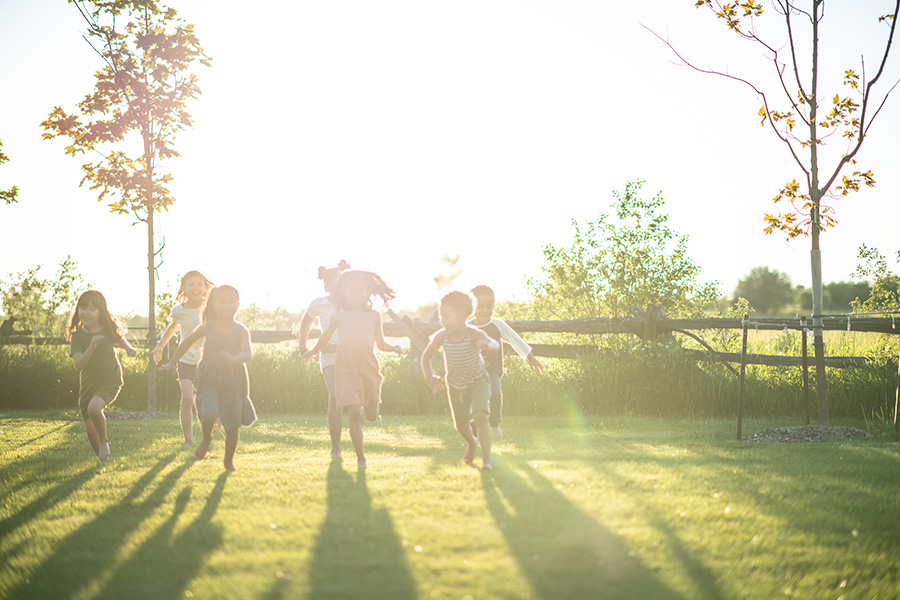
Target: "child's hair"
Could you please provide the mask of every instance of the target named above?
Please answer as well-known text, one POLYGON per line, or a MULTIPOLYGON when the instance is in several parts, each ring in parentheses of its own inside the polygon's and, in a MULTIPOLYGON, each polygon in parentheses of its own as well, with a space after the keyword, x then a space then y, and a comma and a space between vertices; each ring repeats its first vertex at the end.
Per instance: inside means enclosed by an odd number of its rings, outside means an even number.
POLYGON ((213 283, 206 278, 203 274, 196 270, 192 270, 183 275, 180 281, 180 286, 175 297, 175 303, 182 304, 187 300, 185 290, 187 280, 197 277, 202 279, 205 287, 204 294, 204 301, 213 287, 215 287, 213 283))
POLYGON ((343 258, 339 263, 337 267, 329 269, 321 265, 318 270, 318 278, 321 280, 326 281, 330 279, 333 281, 345 271, 351 267, 343 258))
POLYGON ((381 298, 383 303, 385 304, 395 297, 395 293, 384 281, 381 277, 374 273, 366 271, 352 270, 354 271, 344 271, 340 276, 335 283, 333 293, 338 307, 343 309, 350 308, 345 305, 344 295, 344 291, 349 284, 360 283, 367 287, 369 299, 367 306, 372 307, 371 296, 377 296, 381 298))
POLYGON ((485 285, 478 285, 471 289, 471 294, 477 297, 489 297, 492 302, 495 300, 494 292, 491 288, 485 285))
POLYGON ((212 289, 208 295, 206 305, 203 312, 203 322, 211 321, 216 318, 215 307, 216 298, 224 292, 231 291, 239 302, 239 293, 235 287, 228 285, 222 285, 212 289))
POLYGON ((467 319, 473 314, 474 306, 474 300, 471 294, 459 291, 452 291, 441 298, 440 305, 443 306, 448 306, 465 314, 467 319))
POLYGON ((88 305, 93 306, 99 309, 99 321, 103 334, 112 341, 118 340, 124 335, 125 329, 116 317, 109 311, 106 300, 102 293, 96 290, 89 290, 82 293, 79 297, 72 315, 71 320, 66 332, 66 339, 70 341, 72 336, 82 325, 79 315, 79 309, 83 306, 88 305))

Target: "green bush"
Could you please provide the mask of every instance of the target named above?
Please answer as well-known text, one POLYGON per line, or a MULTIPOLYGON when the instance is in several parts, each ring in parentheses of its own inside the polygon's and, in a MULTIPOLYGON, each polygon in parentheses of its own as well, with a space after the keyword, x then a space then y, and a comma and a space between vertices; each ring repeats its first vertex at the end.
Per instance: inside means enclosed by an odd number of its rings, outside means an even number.
MULTIPOLYGON (((577 360, 546 359, 544 372, 534 373, 522 359, 509 358, 504 379, 504 416, 535 416, 628 415, 693 417, 737 415, 738 378, 719 362, 697 362, 686 355, 677 339, 668 343, 638 344, 617 349, 605 349, 577 360)), ((76 409, 78 377, 64 346, 0 346, 0 409, 76 409)), ((325 414, 326 390, 316 361, 302 361, 287 345, 257 346, 249 368, 252 398, 262 414, 325 414)), ((895 355, 896 340, 880 336, 870 341, 868 349, 881 355, 865 367, 827 370, 832 417, 884 420, 892 417, 897 366, 886 357, 895 355)), ((804 414, 801 368, 747 365, 743 414, 750 416, 775 416, 802 420, 804 414)), ((426 388, 416 361, 382 354, 384 414, 442 414, 448 411, 444 393, 432 394, 426 388)), ((140 411, 147 409, 146 354, 142 352, 133 358, 122 355, 125 385, 114 406, 117 410, 140 411)), ((797 354, 798 335, 758 334, 750 352, 797 354)), ((158 381, 158 410, 177 414, 179 402, 179 389, 171 373, 160 373, 158 381)), ((857 337, 839 333, 832 336, 830 354, 866 354, 857 337)), ((815 391, 810 389, 812 417, 815 421, 815 391)))

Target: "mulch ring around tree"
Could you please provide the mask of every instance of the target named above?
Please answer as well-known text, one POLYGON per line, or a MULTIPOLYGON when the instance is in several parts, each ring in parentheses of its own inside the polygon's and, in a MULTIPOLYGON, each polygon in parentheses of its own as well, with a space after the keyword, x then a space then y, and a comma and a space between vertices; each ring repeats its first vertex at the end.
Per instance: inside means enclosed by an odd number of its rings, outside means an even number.
POLYGON ((771 442, 794 443, 821 442, 833 438, 839 438, 851 440, 871 437, 869 433, 858 428, 841 426, 808 426, 782 427, 764 430, 742 439, 751 442, 771 442))

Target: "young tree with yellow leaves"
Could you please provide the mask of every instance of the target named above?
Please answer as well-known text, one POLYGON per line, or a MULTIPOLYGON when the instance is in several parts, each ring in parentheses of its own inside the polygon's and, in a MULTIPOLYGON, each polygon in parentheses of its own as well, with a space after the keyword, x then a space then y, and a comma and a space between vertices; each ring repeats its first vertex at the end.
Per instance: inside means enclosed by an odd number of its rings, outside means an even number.
MULTIPOLYGON (((179 155, 174 146, 176 134, 192 124, 186 103, 200 94, 197 77, 192 71, 196 64, 208 66, 209 62, 194 32, 194 26, 178 18, 175 11, 152 0, 68 0, 75 5, 87 24, 86 39, 103 61, 104 67, 96 72, 95 89, 78 104, 75 112, 69 113, 57 106, 42 124, 45 138, 68 137, 71 142, 64 151, 72 156, 90 153, 101 158, 83 165, 82 185, 87 182, 92 190, 99 190, 98 201, 107 200, 112 212, 133 215, 147 226, 148 238, 147 264, 149 280, 149 344, 154 345, 156 336, 155 289, 157 251, 154 239, 154 214, 170 207, 175 200, 168 187, 173 175, 161 167, 162 161, 179 155)), ((155 364, 150 352, 148 360, 148 410, 156 410, 155 364)))
POLYGON ((708 9, 739 37, 763 48, 777 75, 776 90, 771 94, 745 79, 723 72, 700 67, 683 57, 667 40, 656 34, 684 64, 699 72, 718 75, 746 84, 757 94, 762 104, 759 113, 763 126, 767 125, 784 144, 802 173, 801 184, 796 178, 786 183, 774 198, 774 203, 788 206, 784 211, 765 215, 765 233, 783 232, 789 240, 807 234, 811 240, 811 268, 818 419, 823 426, 829 423, 822 320, 823 290, 821 271, 820 233, 835 225, 833 208, 825 202, 875 184, 874 174, 857 168, 855 159, 874 120, 897 83, 882 93, 876 94, 875 89, 885 70, 895 30, 900 0, 893 0, 892 14, 880 15, 876 20, 886 26, 886 37, 874 76, 867 80, 864 60, 859 71, 846 69, 841 79, 846 93, 825 94, 820 89, 820 80, 824 78, 820 66, 820 28, 825 15, 825 0, 774 0, 771 5, 782 22, 783 39, 776 43, 762 39, 756 22, 766 11, 756 0, 739 0, 730 3, 717 0, 696 0, 695 7, 708 9), (825 146, 836 133, 845 144, 834 157, 825 154, 825 146), (775 107, 778 95, 783 109, 775 107), (809 26, 809 30, 801 29, 801 23, 809 26))

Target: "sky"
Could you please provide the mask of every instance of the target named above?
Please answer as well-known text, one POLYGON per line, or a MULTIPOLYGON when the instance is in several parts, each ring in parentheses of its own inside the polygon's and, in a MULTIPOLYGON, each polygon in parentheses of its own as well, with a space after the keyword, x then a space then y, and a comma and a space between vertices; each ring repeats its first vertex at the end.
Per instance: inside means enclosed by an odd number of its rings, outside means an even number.
MULTIPOLYGON (((695 9, 693 0, 598 2, 594 0, 361 1, 240 3, 229 0, 184 0, 169 3, 194 28, 213 66, 197 69, 202 96, 189 106, 195 125, 178 136, 179 158, 168 162, 176 203, 158 218, 157 240, 163 244, 157 291, 176 290, 180 274, 197 268, 216 283, 237 286, 243 304, 300 311, 323 292, 316 271, 344 259, 353 267, 378 272, 397 292, 394 308, 416 308, 441 297, 434 278, 448 270, 442 257, 459 256, 457 289, 490 284, 500 300, 528 300, 527 278, 540 278, 544 244, 571 244, 572 222, 598 218, 628 181, 643 178, 646 197, 661 193, 674 230, 689 236, 688 254, 725 295, 755 266, 765 265, 788 274, 795 284, 809 286, 809 239, 763 234, 763 219, 781 185, 802 175, 783 144, 759 122, 759 99, 743 84, 688 70, 644 26, 662 35, 694 62, 749 79, 775 94, 773 68, 760 49, 735 38, 708 11, 695 9)), ((42 141, 40 124, 57 105, 69 111, 92 89, 101 60, 82 37, 86 27, 75 7, 62 0, 0 0, 0 140, 10 161, 0 166, 0 189, 19 186, 19 203, 0 207, 0 279, 40 265, 46 277, 70 254, 86 282, 104 292, 112 309, 121 314, 147 312, 146 226, 129 215, 115 215, 81 182, 84 158, 65 155, 63 139, 42 141)), ((899 213, 900 90, 887 100, 857 157, 859 167, 874 171, 877 187, 834 202, 838 226, 822 235, 824 281, 850 281, 861 243, 893 256, 900 247, 893 230, 899 213)), ((874 73, 886 30, 874 18, 889 11, 889 2, 842 0, 828 3, 821 36, 822 92, 834 96, 845 68, 874 73)), ((879 87, 882 92, 900 79, 900 53, 896 48, 879 87)), ((783 45, 774 15, 760 23, 760 33, 783 45)), ((846 145, 832 137, 826 151, 838 155, 846 145)))

